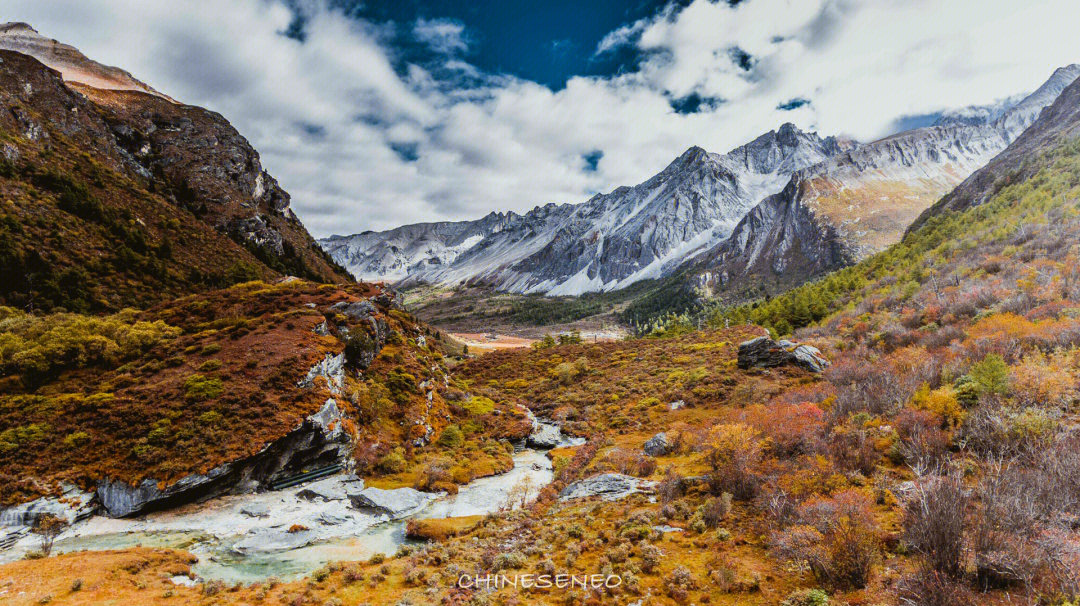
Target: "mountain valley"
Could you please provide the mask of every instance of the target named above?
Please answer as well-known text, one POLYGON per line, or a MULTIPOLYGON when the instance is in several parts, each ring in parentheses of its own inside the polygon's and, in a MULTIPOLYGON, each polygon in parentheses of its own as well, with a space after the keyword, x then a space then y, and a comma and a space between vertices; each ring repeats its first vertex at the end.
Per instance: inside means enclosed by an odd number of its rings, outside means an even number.
POLYGON ((1080 597, 1080 66, 1062 67, 1033 95, 942 114, 937 123, 866 143, 816 135, 785 124, 722 156, 692 146, 655 177, 576 204, 547 204, 524 214, 494 213, 476 221, 424 223, 315 241, 249 142, 218 113, 188 105, 19 23, 0 26, 0 496, 0 602, 7 604, 469 604, 1072 606, 1080 597), (513 347, 470 348, 452 333, 523 334, 513 347), (557 586, 521 582, 562 576, 602 580, 557 586))

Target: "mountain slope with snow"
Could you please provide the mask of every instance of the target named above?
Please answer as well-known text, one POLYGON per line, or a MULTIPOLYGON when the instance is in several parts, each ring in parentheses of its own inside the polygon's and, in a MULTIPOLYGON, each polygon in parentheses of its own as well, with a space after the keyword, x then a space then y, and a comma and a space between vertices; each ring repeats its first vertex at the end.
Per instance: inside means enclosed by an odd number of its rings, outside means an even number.
POLYGON ((416 224, 385 231, 322 239, 323 248, 360 278, 398 280, 405 285, 422 283, 483 285, 510 292, 567 295, 618 288, 641 279, 664 276, 688 258, 727 237, 740 218, 763 197, 779 189, 795 171, 855 147, 853 143, 803 132, 789 123, 725 154, 711 154, 698 147, 690 148, 660 173, 635 187, 621 187, 577 205, 545 205, 523 215, 493 213, 477 221, 416 224))
POLYGON ((729 238, 702 255, 691 273, 706 293, 736 300, 773 293, 833 269, 856 262, 899 241, 907 227, 932 204, 997 155, 1034 122, 1042 109, 1053 102, 1064 88, 1080 76, 1080 65, 1059 68, 1039 89, 992 120, 956 120, 883 138, 796 172, 781 192, 766 198, 742 219, 729 238))

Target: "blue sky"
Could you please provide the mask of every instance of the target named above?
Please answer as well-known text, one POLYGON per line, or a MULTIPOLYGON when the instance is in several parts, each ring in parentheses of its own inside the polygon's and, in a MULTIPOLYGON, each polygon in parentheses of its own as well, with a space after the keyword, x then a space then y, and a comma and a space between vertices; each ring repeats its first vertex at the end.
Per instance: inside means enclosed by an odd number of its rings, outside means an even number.
POLYGON ((581 202, 594 193, 645 181, 693 144, 720 154, 790 120, 804 130, 868 140, 924 123, 939 111, 992 103, 1035 89, 1059 66, 1080 60, 1080 8, 1074 0, 746 0, 735 3, 705 0, 554 1, 345 0, 0 0, 0 16, 25 22, 105 63, 120 66, 173 98, 221 112, 257 147, 267 168, 292 195, 294 210, 316 236, 390 228, 407 222, 472 219, 494 210, 524 212, 543 203, 581 202))
MULTIPOLYGON (((458 30, 466 45, 457 47, 459 54, 483 72, 494 74, 507 74, 539 83, 556 90, 561 89, 572 76, 607 76, 635 69, 642 54, 630 47, 623 47, 617 52, 596 55, 596 48, 607 34, 623 25, 656 15, 669 6, 666 0, 619 1, 615 0, 593 0, 589 2, 561 0, 530 0, 521 2, 440 0, 364 1, 349 0, 337 2, 343 12, 354 18, 388 26, 390 30, 390 45, 398 54, 396 64, 401 70, 409 63, 425 64, 437 71, 444 54, 416 36, 416 22, 424 22, 430 26, 425 31, 458 30)), ((301 18, 295 26, 302 32, 303 28, 301 18)))

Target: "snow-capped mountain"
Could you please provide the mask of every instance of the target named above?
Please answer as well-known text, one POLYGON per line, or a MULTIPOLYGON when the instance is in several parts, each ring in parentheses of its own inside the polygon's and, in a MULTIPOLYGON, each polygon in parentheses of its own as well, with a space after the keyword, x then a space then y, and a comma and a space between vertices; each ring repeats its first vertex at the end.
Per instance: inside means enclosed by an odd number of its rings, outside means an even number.
POLYGON ((660 173, 635 187, 621 187, 580 204, 548 204, 524 214, 494 213, 475 221, 412 224, 387 231, 330 237, 319 242, 334 258, 361 279, 395 281, 405 286, 423 283, 484 285, 507 292, 564 295, 621 288, 642 279, 666 277, 687 267, 698 285, 717 295, 721 288, 737 296, 776 290, 857 260, 898 241, 905 229, 919 214, 1011 143, 1080 73, 1080 65, 1061 68, 1034 93, 989 105, 944 112, 935 125, 902 132, 864 145, 801 131, 789 123, 721 156, 693 146, 660 173))
POLYGON ((789 123, 721 156, 692 146, 656 176, 638 185, 598 195, 581 204, 548 204, 524 214, 494 213, 476 221, 414 224, 382 232, 366 232, 351 236, 333 236, 320 242, 326 250, 359 278, 393 280, 401 283, 482 284, 506 291, 569 295, 622 287, 641 279, 665 276, 690 257, 727 237, 740 218, 763 197, 780 189, 795 171, 854 148, 854 142, 802 132, 789 123))
POLYGON ((907 131, 866 144, 796 172, 781 191, 764 199, 742 219, 729 238, 699 257, 693 272, 702 288, 730 298, 742 298, 779 291, 823 273, 854 262, 899 241, 905 230, 924 210, 1009 146, 1080 74, 1080 65, 1071 65, 1057 70, 1043 86, 991 120, 948 120, 940 125, 907 131))

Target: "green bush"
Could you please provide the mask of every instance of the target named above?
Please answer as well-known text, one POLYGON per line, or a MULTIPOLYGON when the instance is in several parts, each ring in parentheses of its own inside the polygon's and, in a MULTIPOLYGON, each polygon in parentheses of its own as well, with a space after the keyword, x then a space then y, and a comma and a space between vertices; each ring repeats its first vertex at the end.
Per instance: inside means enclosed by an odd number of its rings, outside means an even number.
POLYGON ((195 374, 188 377, 184 383, 185 397, 188 401, 194 402, 203 401, 218 397, 223 391, 223 384, 220 378, 209 378, 199 374, 195 374))
POLYGON ((406 462, 401 452, 395 450, 385 455, 378 460, 375 467, 381 472, 386 474, 398 473, 405 470, 406 462))
POLYGON ((457 448, 463 443, 464 437, 460 428, 456 425, 448 425, 441 433, 438 439, 437 443, 441 446, 449 448, 457 448))
POLYGON ((994 394, 999 395, 1007 395, 1010 390, 1010 375, 1009 368, 1000 355, 994 354, 989 354, 981 361, 972 366, 969 372, 970 377, 980 395, 994 394))
POLYGON ((792 592, 781 604, 781 606, 828 606, 829 602, 828 594, 824 590, 818 589, 802 589, 792 592))

